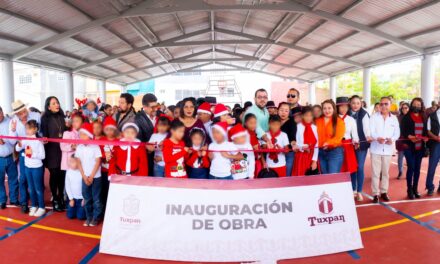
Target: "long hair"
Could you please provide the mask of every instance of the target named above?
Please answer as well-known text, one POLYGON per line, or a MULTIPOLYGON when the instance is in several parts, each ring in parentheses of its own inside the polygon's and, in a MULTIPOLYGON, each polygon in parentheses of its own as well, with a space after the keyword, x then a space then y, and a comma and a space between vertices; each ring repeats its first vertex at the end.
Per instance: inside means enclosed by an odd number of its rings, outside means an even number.
POLYGON ((336 133, 337 122, 338 120, 338 115, 336 106, 335 102, 331 99, 330 99, 323 101, 321 105, 324 110, 324 104, 329 104, 331 105, 333 109, 333 113, 331 118, 332 124, 332 136, 334 137, 336 133))
POLYGON ((195 117, 197 113, 196 104, 196 100, 195 102, 194 98, 186 98, 182 100, 180 111, 180 117, 183 118, 185 117, 184 107, 187 102, 191 102, 193 104, 194 108, 193 114, 192 117, 195 117))
POLYGON ((421 103, 421 110, 420 114, 423 116, 425 111, 425 107, 423 99, 420 97, 416 97, 412 99, 410 103, 410 107, 409 109, 411 113, 412 111, 412 109, 411 108, 414 102, 417 101, 421 103))
POLYGON ((50 96, 46 98, 44 106, 44 114, 42 115, 46 115, 52 112, 49 109, 50 103, 52 99, 55 99, 58 103, 59 104, 60 104, 60 108, 58 113, 55 114, 58 114, 64 117, 65 116, 60 103, 57 97, 53 96, 50 96))

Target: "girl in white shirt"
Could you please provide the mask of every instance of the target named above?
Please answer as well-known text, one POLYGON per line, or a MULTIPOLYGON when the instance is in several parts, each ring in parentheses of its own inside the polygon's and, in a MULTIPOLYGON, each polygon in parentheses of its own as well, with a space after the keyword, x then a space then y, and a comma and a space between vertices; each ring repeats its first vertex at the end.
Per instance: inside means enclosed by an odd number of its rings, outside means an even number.
POLYGON ((38 130, 38 123, 34 120, 30 120, 25 124, 26 136, 31 139, 27 140, 23 140, 18 142, 16 146, 16 151, 19 152, 24 150, 25 160, 25 174, 28 185, 28 188, 31 201, 31 208, 28 215, 32 216, 39 217, 45 214, 44 193, 44 170, 43 161, 45 158, 45 152, 43 143, 39 140, 35 140, 38 130))
POLYGON ((82 194, 82 183, 83 181, 81 173, 78 168, 78 160, 74 157, 73 153, 68 160, 68 168, 66 172, 65 186, 65 190, 68 198, 66 215, 70 219, 75 219, 84 220, 86 219, 84 206, 84 202, 82 194))

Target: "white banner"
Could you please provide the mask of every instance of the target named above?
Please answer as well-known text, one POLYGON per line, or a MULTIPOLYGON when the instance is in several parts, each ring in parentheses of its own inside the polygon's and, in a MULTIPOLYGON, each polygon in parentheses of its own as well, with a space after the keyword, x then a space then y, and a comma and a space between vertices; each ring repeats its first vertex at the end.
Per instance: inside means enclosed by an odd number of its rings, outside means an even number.
POLYGON ((234 261, 271 261, 320 255, 358 249, 363 247, 359 230, 358 221, 348 173, 316 176, 234 181, 166 179, 147 177, 112 176, 100 247, 100 252, 131 257, 162 260, 223 262, 234 261))

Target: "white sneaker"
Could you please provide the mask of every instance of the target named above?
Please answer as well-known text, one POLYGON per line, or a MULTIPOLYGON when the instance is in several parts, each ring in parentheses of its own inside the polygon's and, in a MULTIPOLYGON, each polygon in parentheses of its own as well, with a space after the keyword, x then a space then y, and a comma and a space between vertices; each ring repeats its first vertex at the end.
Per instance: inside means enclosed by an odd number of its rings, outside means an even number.
POLYGON ((29 211, 29 216, 34 216, 37 210, 37 208, 35 207, 31 207, 29 211))
POLYGON ((36 217, 39 217, 45 214, 46 210, 42 208, 37 208, 39 209, 35 212, 34 216, 36 217))

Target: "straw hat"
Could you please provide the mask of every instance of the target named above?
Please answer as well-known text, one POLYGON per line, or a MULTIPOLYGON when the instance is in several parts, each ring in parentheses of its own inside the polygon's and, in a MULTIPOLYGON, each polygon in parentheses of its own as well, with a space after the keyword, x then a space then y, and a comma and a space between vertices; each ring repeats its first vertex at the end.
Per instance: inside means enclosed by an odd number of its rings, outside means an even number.
POLYGON ((27 108, 27 104, 24 104, 21 100, 17 100, 15 101, 11 104, 12 110, 13 111, 9 114, 10 116, 14 115, 19 112, 27 108))

